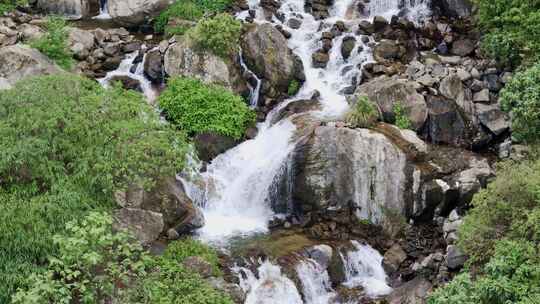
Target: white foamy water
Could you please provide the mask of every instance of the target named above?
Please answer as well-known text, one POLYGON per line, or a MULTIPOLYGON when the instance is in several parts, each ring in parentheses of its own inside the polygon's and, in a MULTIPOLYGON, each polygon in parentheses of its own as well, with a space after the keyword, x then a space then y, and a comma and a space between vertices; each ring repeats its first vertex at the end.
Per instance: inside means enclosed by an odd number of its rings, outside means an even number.
POLYGON ((247 295, 245 304, 301 304, 303 303, 300 295, 293 281, 282 274, 279 266, 275 265, 268 261, 266 261, 259 266, 257 270, 258 274, 258 278, 253 272, 246 268, 237 268, 232 270, 237 271, 240 281, 240 285, 241 287, 247 295))
POLYGON ((362 244, 356 241, 350 241, 356 249, 346 253, 346 255, 341 254, 345 267, 346 281, 343 285, 350 287, 362 286, 369 297, 376 297, 386 295, 392 291, 391 287, 387 285, 386 280, 387 277, 382 266, 382 262, 383 258, 379 252, 368 245, 362 244))
POLYGON ((406 17, 410 20, 417 24, 421 22, 425 18, 430 15, 429 0, 371 0, 368 6, 369 12, 371 17, 378 16, 382 16, 389 20, 395 15, 406 17))
POLYGON ((304 298, 306 304, 326 304, 333 303, 336 296, 336 294, 332 288, 329 276, 327 270, 315 261, 311 259, 307 259, 302 261, 297 265, 296 270, 301 281, 304 298))
POLYGON ((100 1, 100 11, 99 15, 93 17, 93 19, 98 19, 105 20, 112 19, 112 18, 109 13, 108 9, 108 5, 107 0, 103 1, 100 1))
POLYGON ((157 97, 157 93, 152 84, 144 75, 144 64, 146 57, 145 53, 143 60, 137 66, 136 70, 133 73, 131 70, 138 55, 140 51, 136 51, 127 55, 121 62, 118 68, 115 70, 108 72, 104 78, 98 79, 99 83, 105 87, 109 86, 111 81, 115 77, 124 76, 139 81, 142 91, 145 96, 150 103, 153 103, 157 97))

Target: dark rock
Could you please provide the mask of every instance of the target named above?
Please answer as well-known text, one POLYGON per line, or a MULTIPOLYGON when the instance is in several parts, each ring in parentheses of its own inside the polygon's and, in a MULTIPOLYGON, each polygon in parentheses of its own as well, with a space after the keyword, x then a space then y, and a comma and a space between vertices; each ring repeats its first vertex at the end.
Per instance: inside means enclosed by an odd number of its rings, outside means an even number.
POLYGON ((134 79, 128 76, 115 76, 111 78, 110 82, 113 83, 117 81, 121 82, 123 88, 129 90, 134 90, 142 93, 142 89, 140 81, 136 79, 134 79))
POLYGON ((236 140, 230 137, 225 136, 212 133, 202 133, 196 135, 194 139, 195 147, 198 153, 199 158, 204 161, 209 162, 213 159, 218 155, 228 150, 238 144, 236 140))
POLYGON ((452 46, 450 52, 454 55, 460 56, 462 57, 467 56, 473 52, 475 48, 475 43, 473 40, 469 39, 461 39, 456 41, 452 44, 452 46))
POLYGON ((290 28, 295 29, 299 29, 301 27, 302 23, 302 21, 298 19, 294 18, 292 18, 288 20, 287 24, 290 28))
POLYGON ((103 64, 103 68, 108 71, 114 70, 117 69, 120 64, 122 60, 123 59, 119 56, 115 56, 113 57, 108 57, 103 64))
POLYGON ((341 50, 341 53, 344 59, 348 59, 354 48, 356 44, 356 39, 352 36, 348 36, 343 39, 341 50))
POLYGON ((312 56, 313 62, 313 66, 316 68, 325 68, 329 60, 329 56, 327 53, 319 52, 314 52, 312 56))
POLYGON ((510 121, 508 117, 505 113, 501 111, 497 105, 487 105, 479 103, 475 105, 477 114, 481 124, 487 128, 497 136, 502 134, 510 128, 510 121))
POLYGON ((388 304, 423 304, 427 303, 428 296, 431 292, 433 287, 431 283, 422 277, 418 277, 410 281, 395 289, 387 298, 388 304))
POLYGON ((144 73, 152 83, 159 84, 163 82, 164 75, 164 71, 162 58, 161 54, 158 49, 147 53, 145 58, 144 65, 144 73))
POLYGON ((383 262, 383 266, 386 272, 389 273, 393 273, 398 270, 400 266, 407 258, 407 254, 402 248, 399 244, 394 244, 384 255, 383 262))
POLYGON ((464 265, 468 258, 456 245, 449 245, 447 249, 447 255, 446 259, 448 268, 454 270, 461 268, 464 265))
POLYGON ((375 32, 379 32, 385 29, 389 24, 387 20, 384 17, 380 16, 375 16, 373 20, 373 27, 375 32))

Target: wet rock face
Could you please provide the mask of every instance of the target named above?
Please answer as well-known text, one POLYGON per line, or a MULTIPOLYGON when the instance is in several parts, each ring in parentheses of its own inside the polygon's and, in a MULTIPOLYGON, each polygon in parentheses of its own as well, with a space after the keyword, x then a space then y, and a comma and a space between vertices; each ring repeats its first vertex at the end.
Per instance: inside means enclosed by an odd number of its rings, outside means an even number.
POLYGON ((36 6, 43 11, 50 14, 55 14, 81 18, 82 17, 89 17, 98 13, 92 9, 99 6, 99 0, 37 0, 36 6))
POLYGON ((451 17, 461 17, 463 18, 470 17, 472 13, 472 1, 468 0, 434 0, 432 6, 439 9, 443 15, 447 15, 451 17))
POLYGON ((62 73, 62 70, 43 54, 36 50, 24 45, 17 44, 16 45, 0 48, 0 77, 4 77, 9 83, 13 84, 22 79, 29 76, 48 75, 53 74, 62 73))
POLYGON ((148 52, 145 59, 144 66, 144 74, 149 78, 152 83, 157 84, 161 84, 163 81, 164 72, 163 67, 162 56, 159 50, 153 50, 155 51, 148 52))
POLYGON ((164 69, 168 76, 181 76, 197 78, 206 83, 220 85, 226 87, 239 94, 242 94, 248 89, 245 81, 241 76, 240 66, 230 60, 226 60, 209 52, 196 50, 194 46, 186 39, 182 39, 168 47, 164 57, 164 69))
POLYGON ((302 80, 303 76, 303 69, 298 59, 287 46, 287 40, 280 31, 275 28, 270 24, 252 25, 242 37, 241 45, 243 52, 244 59, 248 67, 260 78, 265 80, 272 87, 281 92, 286 93, 288 89, 290 82, 294 80, 302 80))
POLYGON ((225 136, 212 133, 203 133, 201 134, 197 134, 194 139, 195 148, 196 148, 198 157, 203 161, 209 162, 218 155, 224 152, 237 145, 238 141, 230 137, 225 136))

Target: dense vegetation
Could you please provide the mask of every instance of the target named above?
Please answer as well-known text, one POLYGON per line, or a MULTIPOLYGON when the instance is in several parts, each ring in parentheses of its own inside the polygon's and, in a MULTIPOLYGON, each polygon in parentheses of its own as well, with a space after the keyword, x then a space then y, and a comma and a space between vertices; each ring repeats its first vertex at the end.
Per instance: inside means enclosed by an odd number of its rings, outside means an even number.
POLYGON ((487 52, 495 58, 505 63, 515 65, 519 64, 522 60, 534 62, 538 57, 540 49, 540 2, 535 0, 528 1, 518 0, 476 0, 478 7, 478 17, 479 25, 487 32, 485 36, 483 45, 487 52))
POLYGON ((171 244, 162 257, 154 257, 147 254, 139 244, 124 232, 113 233, 111 217, 105 213, 92 212, 79 222, 75 221, 67 223, 67 234, 55 236, 54 241, 59 249, 57 254, 49 259, 48 269, 44 273, 31 275, 29 287, 21 290, 13 297, 14 304, 63 303, 103 303, 107 302, 130 303, 172 303, 227 304, 232 303, 225 295, 212 289, 201 277, 183 267, 182 263, 187 257, 202 253, 200 257, 217 267, 217 258, 214 251, 195 241, 178 241, 171 244))
POLYGON ((227 89, 216 85, 208 85, 197 79, 180 77, 176 77, 169 80, 167 88, 159 98, 159 104, 161 108, 165 113, 167 118, 181 129, 191 136, 202 133, 210 132, 239 139, 243 136, 247 127, 255 122, 255 113, 245 103, 241 97, 234 94, 227 89))
POLYGON ((354 105, 349 111, 346 115, 345 119, 348 124, 353 127, 362 128, 368 128, 373 126, 377 121, 379 116, 378 111, 375 105, 365 96, 360 96, 357 101, 354 105))
POLYGON ((41 37, 31 43, 32 47, 37 49, 54 61, 63 68, 68 70, 73 66, 74 62, 71 51, 69 49, 67 43, 68 32, 66 26, 66 22, 62 17, 48 17, 46 25, 47 32, 41 37))
POLYGON ((181 20, 190 21, 197 21, 207 14, 222 12, 232 3, 232 0, 178 0, 172 4, 169 8, 163 11, 156 19, 154 23, 154 28, 156 32, 166 32, 170 34, 176 34, 185 31, 185 29, 179 29, 174 27, 184 27, 182 26, 174 25, 168 26, 169 21, 181 20))
POLYGON ((6 12, 12 11, 14 9, 18 6, 24 6, 27 4, 27 0, 0 0, 0 15, 1 15, 6 12))
POLYGON ((198 22, 196 26, 188 30, 187 33, 188 37, 194 42, 197 47, 203 50, 207 50, 215 54, 224 58, 229 57, 237 52, 239 43, 242 25, 240 21, 237 20, 229 14, 223 13, 210 18, 204 18, 198 22))
POLYGON ((29 274, 45 267, 48 256, 56 253, 58 248, 53 242, 53 235, 64 233, 66 222, 82 217, 91 210, 108 210, 113 206, 112 197, 115 190, 133 182, 151 186, 154 177, 175 174, 183 165, 186 147, 182 134, 161 122, 153 109, 145 103, 140 94, 116 87, 107 91, 94 81, 69 74, 31 78, 18 82, 12 90, 4 91, 0 95, 0 196, 0 289, 0 303, 5 303, 14 290, 22 285, 29 274))

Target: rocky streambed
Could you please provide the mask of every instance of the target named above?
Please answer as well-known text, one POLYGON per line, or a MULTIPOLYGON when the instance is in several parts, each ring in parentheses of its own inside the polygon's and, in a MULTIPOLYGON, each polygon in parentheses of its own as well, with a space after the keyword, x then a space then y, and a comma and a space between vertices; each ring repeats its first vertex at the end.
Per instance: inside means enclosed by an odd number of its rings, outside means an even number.
MULTIPOLYGON (((163 179, 151 192, 135 187, 117 195, 116 224, 134 232, 141 242, 151 245, 191 234, 223 250, 224 279, 208 278, 215 286, 229 292, 238 303, 370 303, 385 299, 391 303, 421 303, 432 288, 449 280, 467 259, 455 245, 457 230, 473 196, 495 175, 490 163, 497 158, 518 157, 521 147, 511 145, 509 117, 498 107, 498 93, 513 75, 482 54, 477 44, 481 36, 470 20, 471 7, 467 1, 327 0, 269 0, 238 2, 231 9, 245 24, 238 55, 227 61, 209 52, 198 50, 181 36, 163 40, 146 32, 146 23, 162 9, 163 1, 112 1, 101 3, 83 0, 54 2, 37 0, 40 10, 87 18, 98 16, 112 21, 70 28, 68 41, 77 63, 75 71, 100 81, 104 86, 117 79, 127 88, 143 92, 152 103, 170 76, 189 76, 226 87, 247 99, 258 113, 259 128, 248 130, 242 142, 207 133, 194 139, 200 161, 192 159, 192 171, 163 179), (382 121, 370 129, 351 128, 345 121, 345 113, 362 96, 367 96, 377 107, 382 121), (394 127, 396 103, 402 106, 411 126, 410 131, 394 127), (300 91, 290 94, 289 83, 298 82, 300 91)), ((22 44, 42 34, 43 17, 19 12, 0 18, 0 89, 9 87, 24 76, 62 72, 49 59, 22 44)), ((202 269, 196 260, 191 266, 202 269)))

